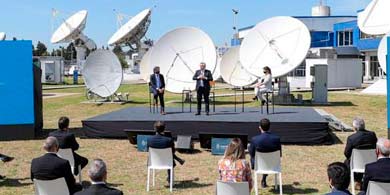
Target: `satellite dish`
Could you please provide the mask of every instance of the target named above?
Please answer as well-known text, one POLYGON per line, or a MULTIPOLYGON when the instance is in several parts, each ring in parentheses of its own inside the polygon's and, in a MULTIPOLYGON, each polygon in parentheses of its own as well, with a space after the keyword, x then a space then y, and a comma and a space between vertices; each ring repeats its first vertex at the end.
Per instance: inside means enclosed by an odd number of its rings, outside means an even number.
POLYGON ((358 14, 358 25, 361 31, 367 34, 374 35, 386 34, 386 33, 390 32, 390 14, 389 10, 390 6, 390 1, 388 0, 374 0, 369 3, 369 4, 365 9, 365 10, 359 13, 358 14))
POLYGON ((164 74, 166 81, 166 90, 173 93, 180 93, 184 90, 195 90, 195 82, 192 78, 196 70, 199 69, 199 65, 201 62, 205 62, 207 67, 206 68, 210 70, 215 70, 217 55, 214 43, 206 33, 199 29, 192 27, 182 27, 173 30, 167 33, 162 37, 158 41, 153 47, 151 55, 151 66, 159 66, 161 74, 164 74))
POLYGON ((7 35, 3 32, 0 32, 0 41, 1 41, 5 40, 6 36, 7 35))
POLYGON ((152 68, 150 64, 150 62, 151 50, 148 50, 144 55, 141 61, 140 66, 140 70, 141 78, 146 81, 149 82, 150 76, 152 73, 152 68))
POLYGON ((218 80, 221 76, 221 71, 220 64, 221 66, 222 57, 217 57, 217 62, 214 70, 213 75, 214 80, 218 80))
POLYGON ((121 64, 116 56, 113 52, 108 50, 98 49, 90 54, 87 59, 83 70, 83 74, 85 82, 86 87, 92 92, 102 97, 108 97, 114 94, 118 89, 121 83, 123 78, 123 74, 121 64))
POLYGON ((387 38, 390 34, 386 35, 388 36, 384 36, 380 42, 377 53, 378 57, 378 60, 382 70, 386 73, 387 69, 386 71, 386 64, 387 48, 387 38))
POLYGON ((151 21, 151 9, 145 9, 134 17, 132 18, 125 24, 109 39, 108 44, 111 45, 120 45, 122 44, 127 45, 138 44, 138 43, 146 33, 151 21))
POLYGON ((299 20, 291 17, 284 16, 274 17, 263 21, 258 24, 246 35, 240 48, 239 59, 248 72, 258 77, 263 75, 262 67, 267 66, 271 68, 273 77, 280 77, 286 75, 302 63, 305 58, 310 47, 311 41, 310 33, 307 27, 299 20))
POLYGON ((225 82, 229 83, 229 84, 237 87, 241 87, 249 85, 255 82, 257 78, 257 77, 254 76, 248 73, 242 65, 239 60, 239 56, 240 48, 238 47, 232 47, 223 55, 220 68, 221 68, 221 75, 225 82))

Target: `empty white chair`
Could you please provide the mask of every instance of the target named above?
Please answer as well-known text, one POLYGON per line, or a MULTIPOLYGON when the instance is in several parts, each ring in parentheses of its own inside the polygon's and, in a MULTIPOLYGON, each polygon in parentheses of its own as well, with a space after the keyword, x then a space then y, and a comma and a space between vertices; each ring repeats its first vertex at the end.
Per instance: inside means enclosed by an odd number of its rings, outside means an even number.
POLYGON ((217 195, 250 195, 249 186, 248 182, 229 182, 217 181, 217 195))
POLYGON ((282 195, 282 182, 281 165, 280 150, 274 152, 264 153, 256 151, 255 158, 255 166, 254 170, 255 174, 254 173, 255 187, 255 191, 256 195, 258 195, 258 182, 257 175, 260 174, 275 174, 275 189, 277 186, 278 180, 279 182, 279 187, 280 195, 282 195))
POLYGON ((172 193, 173 183, 173 158, 172 149, 170 148, 161 149, 153 148, 149 148, 148 167, 147 166, 148 171, 147 180, 147 191, 149 191, 150 172, 152 171, 152 173, 153 187, 155 184, 155 170, 170 170, 170 190, 172 193))
POLYGON ((366 195, 390 195, 390 183, 386 183, 371 181, 370 180, 367 189, 366 195))
POLYGON ((350 161, 351 182, 351 184, 352 194, 355 195, 355 189, 354 185, 355 185, 354 177, 354 173, 364 173, 365 171, 365 165, 376 161, 377 159, 375 149, 353 149, 350 161))
POLYGON ((35 195, 69 195, 69 191, 66 183, 64 177, 53 180, 42 180, 34 179, 35 193, 35 195))
MULTIPOLYGON (((72 173, 74 174, 74 169, 75 163, 73 154, 72 149, 68 148, 70 149, 59 149, 59 152, 58 150, 57 154, 59 157, 69 161, 71 168, 72 173)), ((82 182, 81 173, 81 165, 78 166, 79 174, 74 176, 78 177, 76 176, 78 176, 79 182, 80 183, 82 182)))

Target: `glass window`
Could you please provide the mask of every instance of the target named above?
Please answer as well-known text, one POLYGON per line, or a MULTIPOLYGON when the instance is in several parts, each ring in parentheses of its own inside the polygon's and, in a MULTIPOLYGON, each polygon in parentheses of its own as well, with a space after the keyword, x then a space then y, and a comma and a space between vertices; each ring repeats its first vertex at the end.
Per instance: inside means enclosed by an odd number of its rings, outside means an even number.
POLYGON ((338 45, 339 47, 346 46, 352 46, 353 44, 353 32, 352 30, 348 30, 346 31, 340 31, 336 32, 338 33, 337 39, 338 37, 338 45))

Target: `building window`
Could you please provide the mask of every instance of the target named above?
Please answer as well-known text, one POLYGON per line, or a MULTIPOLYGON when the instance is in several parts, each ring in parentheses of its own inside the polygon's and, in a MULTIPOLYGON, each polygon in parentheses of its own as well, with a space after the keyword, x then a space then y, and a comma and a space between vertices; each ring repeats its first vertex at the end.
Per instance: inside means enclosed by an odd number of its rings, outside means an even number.
POLYGON ((346 46, 352 46, 353 44, 353 31, 351 30, 347 30, 349 31, 339 31, 337 32, 338 44, 339 47, 346 46))
POLYGON ((371 78, 380 77, 382 77, 383 73, 381 68, 380 67, 379 63, 378 58, 377 56, 371 56, 370 59, 370 69, 371 69, 370 71, 371 75, 370 73, 371 78))
POLYGON ((360 31, 360 39, 378 39, 383 37, 384 35, 385 34, 377 35, 370 35, 360 31))
POLYGON ((306 63, 304 62, 295 69, 288 74, 288 76, 293 77, 305 77, 306 73, 306 63))

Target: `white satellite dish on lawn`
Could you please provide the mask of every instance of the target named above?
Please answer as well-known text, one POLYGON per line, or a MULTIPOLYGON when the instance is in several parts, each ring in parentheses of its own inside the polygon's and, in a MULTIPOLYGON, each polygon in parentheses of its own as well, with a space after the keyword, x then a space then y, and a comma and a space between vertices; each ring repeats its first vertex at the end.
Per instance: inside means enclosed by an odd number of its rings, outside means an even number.
POLYGON ((96 45, 94 41, 89 38, 82 33, 86 25, 86 21, 88 13, 86 10, 81 10, 70 17, 63 22, 53 34, 51 38, 51 43, 55 44, 58 43, 63 43, 74 42, 75 47, 77 52, 77 58, 79 65, 85 60, 86 54, 86 49, 92 50, 96 49, 96 45))
POLYGON ((159 39, 158 41, 154 46, 151 55, 151 66, 160 66, 160 72, 165 75, 166 85, 166 90, 175 93, 180 93, 184 90, 195 90, 195 81, 192 79, 195 72, 198 69, 201 62, 205 62, 208 70, 214 70, 216 65, 217 55, 215 45, 209 36, 201 30, 193 27, 180 27, 169 32, 159 39))
POLYGON ((133 44, 136 44, 138 48, 139 47, 140 41, 145 35, 150 24, 151 20, 151 9, 146 9, 141 12, 132 18, 125 24, 109 39, 108 44, 111 45, 123 45, 132 47, 133 44))
POLYGON ((211 74, 213 74, 213 78, 214 80, 218 80, 221 76, 221 71, 220 64, 221 66, 222 57, 217 57, 217 62, 213 73, 211 74))
POLYGON ((224 81, 233 86, 237 87, 241 87, 249 85, 253 83, 258 79, 254 76, 248 73, 242 65, 239 60, 239 56, 240 48, 238 47, 232 47, 223 55, 220 68, 221 68, 221 75, 224 80, 224 81))
POLYGON ((140 74, 142 79, 148 82, 149 82, 150 78, 150 74, 151 75, 153 71, 152 72, 153 67, 151 67, 150 62, 151 50, 148 50, 144 55, 141 61, 140 66, 140 74))
POLYGON ((384 36, 380 42, 377 53, 378 57, 378 60, 382 70, 386 73, 386 64, 387 48, 387 39, 390 34, 386 34, 388 35, 384 36))
POLYGON ((120 62, 117 57, 113 52, 108 50, 98 49, 90 54, 87 59, 83 70, 83 74, 86 87, 92 92, 102 97, 108 97, 114 94, 118 89, 122 81, 123 77, 122 67, 120 62))
POLYGON ((305 58, 310 47, 311 41, 310 33, 307 27, 300 20, 290 17, 280 16, 278 17, 274 17, 263 21, 258 24, 246 35, 240 48, 240 55, 239 59, 248 72, 258 77, 263 76, 263 67, 267 66, 271 68, 273 77, 280 77, 286 75, 302 63, 305 58))
POLYGON ((0 41, 1 41, 5 40, 6 36, 7 35, 3 32, 0 32, 0 41))
POLYGON ((365 9, 365 10, 359 13, 358 14, 358 25, 361 31, 367 34, 374 35, 386 34, 386 33, 390 32, 390 14, 389 10, 390 6, 390 1, 388 0, 374 0, 369 3, 369 4, 365 9))

